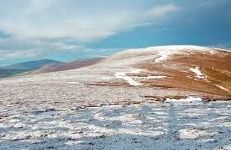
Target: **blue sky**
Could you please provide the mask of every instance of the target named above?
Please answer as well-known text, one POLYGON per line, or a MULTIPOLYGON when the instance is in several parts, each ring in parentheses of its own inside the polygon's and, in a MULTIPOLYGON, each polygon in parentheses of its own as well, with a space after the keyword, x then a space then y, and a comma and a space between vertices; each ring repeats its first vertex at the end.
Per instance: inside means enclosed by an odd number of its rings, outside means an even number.
POLYGON ((24 61, 47 58, 65 61, 69 61, 94 57, 106 56, 119 51, 130 48, 136 48, 161 45, 184 44, 190 44, 231 48, 231 0, 139 0, 43 0, 0 0, 0 65, 9 64, 24 61))

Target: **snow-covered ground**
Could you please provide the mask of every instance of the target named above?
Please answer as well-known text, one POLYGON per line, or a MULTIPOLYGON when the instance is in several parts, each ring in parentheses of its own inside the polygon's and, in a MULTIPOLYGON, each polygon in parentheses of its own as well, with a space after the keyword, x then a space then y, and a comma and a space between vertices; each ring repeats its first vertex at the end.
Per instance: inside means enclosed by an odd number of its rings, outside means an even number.
POLYGON ((128 105, 112 105, 97 107, 84 107, 77 109, 61 109, 63 110, 53 109, 27 111, 6 117, 1 116, 0 129, 0 149, 77 149, 82 150, 86 149, 103 150, 115 150, 122 149, 133 150, 138 149, 142 150, 145 149, 150 150, 157 149, 161 150, 174 149, 196 149, 205 150, 212 149, 216 150, 220 149, 225 150, 231 149, 231 102, 218 102, 204 103, 198 98, 190 98, 182 102, 171 100, 164 103, 159 102, 128 105), (198 103, 190 103, 195 100, 198 103))

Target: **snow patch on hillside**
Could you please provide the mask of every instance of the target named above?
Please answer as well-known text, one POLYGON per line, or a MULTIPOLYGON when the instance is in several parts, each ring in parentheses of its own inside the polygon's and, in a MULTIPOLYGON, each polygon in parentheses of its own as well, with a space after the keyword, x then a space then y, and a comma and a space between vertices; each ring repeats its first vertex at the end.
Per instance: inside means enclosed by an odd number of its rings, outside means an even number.
POLYGON ((167 60, 170 56, 170 55, 178 53, 179 52, 177 52, 173 50, 163 50, 165 51, 160 51, 158 55, 157 54, 157 58, 153 61, 157 63, 167 60))
POLYGON ((131 85, 136 86, 138 86, 142 85, 142 84, 136 81, 131 77, 126 75, 128 73, 139 73, 143 70, 141 69, 133 69, 129 72, 117 72, 115 75, 116 78, 119 78, 124 80, 131 85))
POLYGON ((190 72, 191 70, 194 74, 195 72, 195 77, 201 79, 205 79, 206 77, 207 76, 203 74, 198 66, 194 68, 190 68, 190 72))
POLYGON ((218 84, 214 85, 221 89, 225 91, 229 92, 229 89, 226 88, 220 85, 216 85, 218 84))
POLYGON ((193 50, 199 51, 212 52, 213 50, 213 49, 205 47, 198 46, 186 45, 173 45, 171 46, 164 46, 152 47, 148 48, 149 52, 150 50, 157 51, 158 51, 157 57, 154 61, 154 62, 159 63, 168 59, 169 59, 170 56, 174 54, 179 54, 183 52, 191 52, 193 50))
POLYGON ((130 49, 119 53, 117 54, 127 53, 127 52, 131 53, 135 52, 136 53, 148 52, 159 51, 179 51, 177 52, 183 51, 187 51, 189 52, 193 50, 198 51, 202 51, 209 52, 214 50, 214 49, 206 47, 201 46, 189 45, 170 45, 166 46, 159 46, 151 47, 136 49, 130 49))
POLYGON ((131 71, 129 72, 117 72, 115 73, 115 77, 121 79, 125 80, 128 84, 135 86, 138 86, 143 85, 141 83, 135 80, 136 79, 140 81, 141 80, 156 79, 162 79, 167 78, 167 76, 159 75, 151 75, 144 77, 142 77, 138 76, 139 73, 147 71, 143 69, 131 69, 131 71), (130 76, 126 74, 136 74, 134 75, 130 75, 130 76))
POLYGON ((163 79, 168 77, 166 76, 158 75, 154 76, 150 76, 152 75, 145 77, 136 77, 134 78, 143 79, 163 79))
POLYGON ((127 83, 131 84, 129 85, 138 86, 142 84, 140 83, 135 81, 132 77, 126 76, 126 73, 122 72, 117 72, 115 75, 116 78, 125 79, 123 80, 127 81, 127 83))
POLYGON ((207 47, 188 45, 171 45, 167 46, 160 46, 143 48, 135 49, 129 49, 118 53, 106 59, 100 63, 98 63, 98 65, 100 64, 106 66, 104 65, 110 66, 114 66, 112 67, 119 66, 128 66, 136 64, 140 62, 148 61, 149 60, 153 60, 153 62, 159 63, 165 61, 170 58, 171 55, 178 54, 183 54, 187 55, 191 53, 192 52, 207 52, 209 53, 214 50, 212 49, 207 47), (111 63, 106 63, 109 62, 111 63))

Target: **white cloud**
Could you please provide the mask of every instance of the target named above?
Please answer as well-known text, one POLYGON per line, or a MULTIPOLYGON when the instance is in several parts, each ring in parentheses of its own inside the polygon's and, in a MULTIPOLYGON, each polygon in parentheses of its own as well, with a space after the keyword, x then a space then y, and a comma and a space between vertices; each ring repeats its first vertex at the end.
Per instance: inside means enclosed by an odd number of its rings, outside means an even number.
POLYGON ((0 31, 9 34, 9 38, 6 40, 0 40, 0 47, 1 53, 5 53, 5 55, 1 55, 4 59, 16 57, 37 57, 54 53, 60 51, 80 50, 84 49, 87 43, 97 40, 101 40, 108 37, 128 29, 149 24, 154 19, 159 19, 166 16, 168 14, 176 11, 178 7, 172 4, 168 4, 158 5, 153 8, 149 6, 144 7, 140 7, 140 1, 136 7, 131 7, 134 1, 132 0, 125 5, 116 1, 97 0, 93 1, 89 0, 47 0, 43 1, 39 0, 21 0, 20 2, 16 0, 8 1, 0 1, 0 31), (70 39, 76 42, 65 42, 70 39))
POLYGON ((0 50, 1 56, 0 61, 7 59, 23 58, 32 58, 37 56, 37 53, 36 52, 32 50, 20 51, 12 51, 14 52, 7 50, 0 50))
POLYGON ((8 60, 12 59, 13 60, 20 58, 21 59, 30 58, 30 59, 42 57, 49 55, 55 54, 61 52, 71 52, 83 49, 85 49, 84 45, 78 44, 64 43, 66 42, 60 41, 50 41, 34 40, 33 42, 29 40, 30 41, 20 40, 20 41, 13 39, 7 39, 3 40, 0 40, 0 52, 1 56, 0 61, 8 60))
POLYGON ((171 13, 173 13, 179 10, 179 7, 173 4, 168 4, 166 5, 161 5, 153 7, 153 8, 146 13, 147 17, 153 19, 154 19, 167 16, 168 15, 171 13))
POLYGON ((160 5, 156 6, 151 9, 141 9, 121 8, 115 9, 111 7, 106 6, 101 6, 95 10, 89 10, 89 12, 81 9, 83 9, 81 5, 79 7, 78 3, 74 3, 75 6, 71 6, 71 3, 64 3, 64 1, 47 0, 43 2, 39 0, 32 0, 25 3, 26 9, 15 8, 20 12, 16 13, 9 10, 5 13, 9 13, 9 16, 4 19, 1 19, 1 13, 0 16, 0 29, 1 29, 9 33, 16 38, 21 39, 43 39, 66 38, 73 38, 80 41, 89 41, 101 39, 107 37, 131 27, 142 25, 143 23, 147 24, 147 20, 156 19, 166 16, 168 14, 178 10, 178 7, 172 4, 160 5))
POLYGON ((42 2, 40 1, 42 0, 30 0, 29 2, 29 6, 27 10, 26 8, 26 12, 29 13, 33 13, 38 12, 36 13, 44 11, 45 9, 49 9, 50 6, 54 4, 55 4, 55 0, 46 0, 42 2))

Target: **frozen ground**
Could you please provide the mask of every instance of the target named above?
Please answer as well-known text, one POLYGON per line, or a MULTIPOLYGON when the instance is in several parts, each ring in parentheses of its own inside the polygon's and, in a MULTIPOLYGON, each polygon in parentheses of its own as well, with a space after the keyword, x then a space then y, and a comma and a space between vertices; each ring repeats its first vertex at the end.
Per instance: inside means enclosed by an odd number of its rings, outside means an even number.
POLYGON ((161 102, 145 103, 126 105, 111 105, 96 107, 81 107, 74 109, 62 108, 64 109, 55 109, 49 108, 42 110, 37 110, 21 111, 6 115, 1 114, 0 127, 0 149, 75 149, 84 150, 92 149, 96 150, 123 149, 131 150, 138 149, 146 149, 150 150, 157 149, 161 150, 170 149, 197 149, 206 150, 211 149, 218 150, 216 149, 226 150, 231 149, 231 102, 216 102, 204 103, 198 100, 196 101, 190 101, 186 100, 181 102, 172 100, 169 100, 163 103, 161 102))

